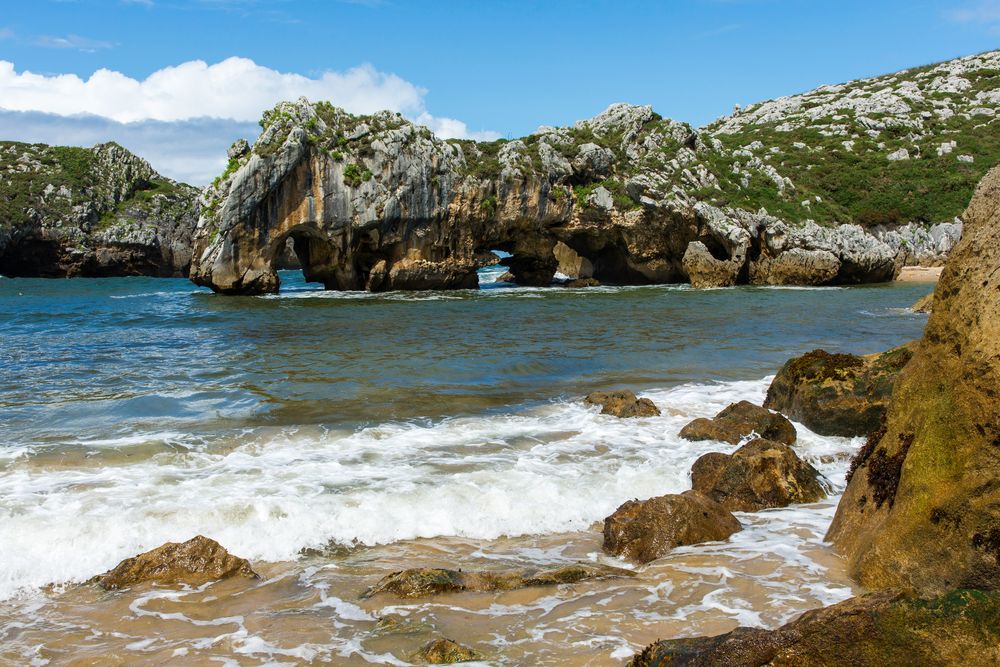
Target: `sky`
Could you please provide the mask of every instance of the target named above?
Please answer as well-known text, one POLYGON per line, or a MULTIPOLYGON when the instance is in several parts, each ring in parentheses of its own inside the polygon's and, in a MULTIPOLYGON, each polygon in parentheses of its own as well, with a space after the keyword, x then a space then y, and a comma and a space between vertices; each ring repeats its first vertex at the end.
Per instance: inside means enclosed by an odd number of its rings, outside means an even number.
POLYGON ((113 139, 148 159, 162 174, 202 186, 224 168, 226 147, 236 138, 254 139, 261 112, 283 99, 327 99, 355 114, 390 108, 434 130, 439 136, 484 139, 524 136, 541 125, 562 125, 593 116, 616 101, 652 105, 659 114, 700 126, 745 104, 851 80, 1000 48, 1000 0, 665 0, 659 1, 559 0, 0 0, 0 139, 88 146, 113 139))

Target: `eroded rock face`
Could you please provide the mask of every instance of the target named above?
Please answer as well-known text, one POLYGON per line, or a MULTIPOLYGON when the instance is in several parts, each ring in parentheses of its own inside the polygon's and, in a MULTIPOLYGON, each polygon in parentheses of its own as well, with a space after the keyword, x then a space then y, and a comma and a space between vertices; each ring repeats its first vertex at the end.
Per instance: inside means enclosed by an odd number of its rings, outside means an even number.
POLYGON ((956 665, 992 665, 1000 662, 1000 594, 965 590, 928 600, 908 598, 893 592, 874 593, 857 597, 829 607, 808 612, 776 630, 742 627, 718 636, 658 641, 628 661, 628 667, 755 667, 765 666, 826 667, 833 665, 864 667, 907 667, 914 665, 945 667, 956 665))
POLYGON ((757 511, 762 509, 787 506, 791 504, 816 502, 826 496, 821 474, 808 463, 800 459, 791 447, 782 443, 757 438, 730 454, 713 452, 702 456, 694 464, 691 472, 693 489, 702 493, 730 511, 757 511))
POLYGON ((125 560, 113 569, 97 578, 99 585, 108 590, 127 588, 144 583, 154 583, 163 585, 184 584, 197 585, 210 581, 235 577, 259 578, 247 560, 234 556, 214 540, 199 535, 183 543, 167 543, 155 549, 125 560))
POLYGON ((35 277, 186 276, 191 259, 191 239, 199 215, 198 190, 158 175, 148 163, 115 143, 101 144, 89 149, 0 141, 0 275, 15 277, 35 277))
POLYGON ((463 646, 452 640, 444 638, 431 641, 426 645, 413 657, 418 661, 430 664, 451 664, 480 660, 484 657, 478 652, 470 648, 463 646))
POLYGON ((768 390, 764 406, 787 415, 820 435, 863 436, 878 428, 886 410, 897 376, 913 355, 914 345, 908 344, 884 353, 862 357, 848 354, 831 354, 822 350, 815 350, 787 362, 776 375, 768 390))
POLYGON ((601 414, 611 415, 622 418, 659 416, 661 413, 658 407, 648 398, 637 398, 633 392, 625 390, 610 392, 594 392, 585 397, 585 403, 592 405, 598 405, 602 407, 601 414))
POLYGON ((782 415, 746 401, 741 401, 725 408, 712 419, 698 418, 687 425, 679 432, 681 437, 691 441, 716 440, 738 445, 745 437, 755 433, 762 438, 786 444, 793 444, 797 437, 795 429, 789 420, 782 415))
POLYGON ((384 577, 364 594, 365 599, 382 594, 388 594, 407 599, 416 599, 441 594, 471 591, 506 591, 529 587, 567 584, 587 580, 635 576, 631 571, 600 565, 579 563, 572 565, 535 572, 484 572, 455 570, 440 568, 416 568, 393 573, 384 577))
POLYGON ((634 500, 624 503, 610 516, 605 519, 603 549, 610 554, 641 563, 649 562, 665 555, 675 547, 706 542, 724 540, 743 528, 734 516, 718 503, 695 491, 688 491, 681 494, 666 495, 642 501, 634 500))
POLYGON ((853 462, 850 480, 827 537, 847 557, 849 570, 863 586, 873 589, 894 587, 932 595, 954 588, 1000 589, 1000 330, 1000 168, 993 169, 982 182, 966 212, 964 235, 950 258, 935 291, 934 307, 923 337, 895 384, 884 427, 874 433, 853 462))

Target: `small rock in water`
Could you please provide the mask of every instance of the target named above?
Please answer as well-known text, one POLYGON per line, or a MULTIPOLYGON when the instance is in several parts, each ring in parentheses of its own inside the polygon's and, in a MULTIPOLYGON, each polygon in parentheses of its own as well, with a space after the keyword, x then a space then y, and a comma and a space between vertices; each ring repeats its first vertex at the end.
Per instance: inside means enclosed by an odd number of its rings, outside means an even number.
POLYGON ((603 392, 593 392, 584 399, 587 404, 602 406, 601 414, 605 414, 623 418, 659 416, 661 412, 649 398, 639 398, 631 391, 624 390, 607 393, 603 392))
POLYGON ((450 639, 440 638, 425 645, 414 657, 417 660, 423 661, 429 664, 450 664, 480 660, 484 657, 474 650, 461 645, 450 639))
POLYGON ((565 282, 563 286, 567 288, 578 288, 594 287, 602 285, 599 281, 593 278, 579 278, 565 282))
POLYGON ((415 568, 392 573, 384 577, 361 596, 366 599, 385 593, 408 599, 422 598, 445 593, 506 591, 538 586, 545 586, 575 583, 580 581, 635 576, 631 571, 608 566, 585 563, 571 565, 530 573, 517 571, 509 572, 465 571, 440 568, 415 568))
POLYGON ((911 306, 911 310, 920 313, 929 313, 933 310, 934 294, 933 292, 921 298, 911 306))
POLYGON ((740 401, 729 406, 720 412, 713 419, 699 418, 686 425, 680 432, 680 437, 691 441, 718 440, 738 445, 744 437, 755 433, 762 438, 790 445, 794 443, 797 436, 795 428, 788 419, 781 415, 746 401, 740 401))
POLYGON ((680 495, 670 494, 643 501, 634 500, 624 503, 610 516, 605 519, 603 548, 607 553, 641 563, 649 562, 665 555, 675 547, 713 541, 720 541, 741 530, 742 526, 730 512, 717 502, 696 491, 687 491, 680 495))
POLYGON ((232 555, 218 543, 200 535, 183 543, 167 543, 155 549, 124 560, 113 569, 97 578, 97 582, 104 588, 110 590, 125 588, 141 583, 174 584, 181 583, 194 585, 237 576, 258 579, 259 575, 251 568, 249 561, 232 555))
POLYGON ((713 452, 704 455, 695 462, 691 471, 693 489, 703 493, 730 511, 756 511, 767 508, 784 507, 791 504, 816 502, 826 495, 819 472, 808 463, 804 461, 786 444, 757 438, 730 454, 713 452))

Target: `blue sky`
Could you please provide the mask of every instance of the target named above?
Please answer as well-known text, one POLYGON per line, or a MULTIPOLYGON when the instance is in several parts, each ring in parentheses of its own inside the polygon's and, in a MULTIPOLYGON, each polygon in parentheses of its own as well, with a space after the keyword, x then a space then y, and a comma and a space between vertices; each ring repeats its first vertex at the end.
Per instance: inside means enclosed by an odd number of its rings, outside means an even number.
POLYGON ((394 108, 444 134, 479 137, 524 135, 542 124, 564 124, 593 115, 615 101, 650 104, 663 115, 701 125, 741 104, 1000 47, 1000 0, 840 0, 696 0, 653 2, 570 1, 242 0, 2 0, 0 8, 0 74, 0 138, 86 144, 109 138, 136 149, 167 174, 202 183, 222 162, 227 142, 254 132, 254 119, 277 97, 326 96, 354 111, 394 108), (92 81, 92 74, 103 68, 111 71, 92 81), (76 75, 78 83, 55 75, 76 75))

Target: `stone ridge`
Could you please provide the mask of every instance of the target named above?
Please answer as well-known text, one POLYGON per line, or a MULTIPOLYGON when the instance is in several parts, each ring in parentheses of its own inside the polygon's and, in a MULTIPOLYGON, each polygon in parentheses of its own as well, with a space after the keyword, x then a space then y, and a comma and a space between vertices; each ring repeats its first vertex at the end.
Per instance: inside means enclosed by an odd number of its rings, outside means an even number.
POLYGON ((14 142, 0 142, 0 275, 29 277, 110 276, 128 275, 187 276, 191 235, 199 214, 196 189, 160 176, 148 163, 117 144, 108 142, 89 149, 14 142))
POLYGON ((278 289, 275 262, 291 237, 306 275, 332 289, 415 289, 476 287, 476 272, 497 248, 515 255, 506 262, 519 284, 547 285, 560 264, 553 251, 581 268, 574 277, 593 277, 609 283, 691 282, 698 287, 740 284, 841 284, 891 280, 903 264, 940 264, 962 232, 957 218, 978 180, 1000 156, 995 109, 1000 92, 1000 51, 755 105, 700 130, 658 116, 651 107, 616 104, 594 118, 563 128, 543 127, 523 139, 483 142, 443 140, 392 112, 356 117, 325 102, 283 102, 263 115, 261 136, 251 148, 245 141, 233 146, 227 171, 201 194, 204 210, 196 233, 192 280, 224 293, 263 293, 278 289))

